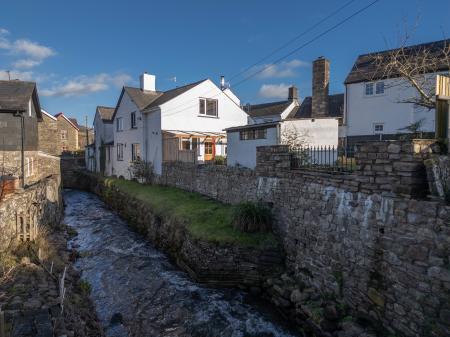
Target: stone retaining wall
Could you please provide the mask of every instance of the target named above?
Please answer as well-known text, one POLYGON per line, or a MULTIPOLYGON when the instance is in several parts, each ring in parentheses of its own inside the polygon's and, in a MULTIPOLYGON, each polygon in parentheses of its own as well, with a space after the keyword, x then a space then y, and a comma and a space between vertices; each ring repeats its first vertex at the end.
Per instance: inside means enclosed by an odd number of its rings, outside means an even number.
MULTIPOLYGON (((381 324, 391 333, 407 336, 449 336, 450 330, 450 207, 441 202, 415 198, 428 194, 423 158, 433 151, 429 145, 394 141, 362 145, 357 156, 358 171, 352 174, 333 174, 290 170, 290 158, 285 146, 258 148, 257 167, 254 171, 208 165, 198 166, 179 163, 165 163, 160 183, 201 193, 225 202, 236 203, 248 200, 261 200, 272 204, 276 218, 276 231, 283 240, 288 271, 297 284, 309 284, 324 294, 332 295, 349 306, 355 316, 381 324)), ((297 295, 302 287, 283 286, 286 282, 279 281, 277 285, 283 308, 292 311, 308 311, 297 295)))
POLYGON ((169 218, 163 218, 156 215, 149 205, 129 195, 122 192, 114 186, 108 186, 103 179, 95 175, 86 172, 81 175, 81 179, 74 187, 88 190, 97 194, 113 209, 133 226, 135 230, 142 234, 155 246, 168 253, 177 263, 180 267, 188 272, 193 279, 212 286, 262 287, 263 283, 267 278, 278 274, 284 269, 284 257, 279 248, 262 248, 240 247, 230 244, 222 244, 198 240, 190 235, 182 222, 177 222, 169 218))
POLYGON ((16 191, 15 193, 6 195, 0 203, 0 252, 10 244, 11 240, 16 240, 23 229, 20 222, 23 221, 25 227, 29 228, 28 231, 32 237, 36 235, 40 229, 40 226, 53 226, 58 225, 62 217, 63 207, 60 185, 60 175, 54 175, 41 180, 35 184, 25 189, 16 191))

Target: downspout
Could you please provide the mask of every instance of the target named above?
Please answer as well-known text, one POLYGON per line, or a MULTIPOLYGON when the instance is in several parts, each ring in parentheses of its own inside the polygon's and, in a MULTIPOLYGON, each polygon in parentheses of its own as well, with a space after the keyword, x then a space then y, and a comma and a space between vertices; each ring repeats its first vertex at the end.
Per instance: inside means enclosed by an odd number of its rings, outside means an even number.
POLYGON ((24 118, 23 111, 20 116, 21 120, 21 165, 22 177, 21 186, 23 189, 25 185, 24 164, 24 141, 25 137, 24 126, 24 118))

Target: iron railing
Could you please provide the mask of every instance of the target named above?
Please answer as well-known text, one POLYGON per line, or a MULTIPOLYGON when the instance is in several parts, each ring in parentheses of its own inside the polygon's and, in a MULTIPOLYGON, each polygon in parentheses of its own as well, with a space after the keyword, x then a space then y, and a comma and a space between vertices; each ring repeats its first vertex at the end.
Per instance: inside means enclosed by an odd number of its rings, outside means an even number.
POLYGON ((306 146, 290 150, 291 156, 291 169, 300 169, 317 171, 336 172, 351 172, 355 169, 354 151, 352 147, 319 146, 309 147, 311 146, 306 146))

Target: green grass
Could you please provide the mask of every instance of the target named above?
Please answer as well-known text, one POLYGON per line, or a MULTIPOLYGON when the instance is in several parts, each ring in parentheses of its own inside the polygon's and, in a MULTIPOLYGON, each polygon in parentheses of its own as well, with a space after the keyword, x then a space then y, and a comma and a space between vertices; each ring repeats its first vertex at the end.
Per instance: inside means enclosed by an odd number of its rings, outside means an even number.
POLYGON ((113 185, 123 192, 148 204, 151 208, 155 215, 159 216, 164 219, 173 219, 185 223, 188 231, 196 238, 207 241, 235 244, 245 246, 273 247, 278 244, 272 233, 244 233, 233 228, 232 221, 234 206, 224 204, 201 195, 197 193, 188 192, 177 188, 155 185, 145 185, 131 181, 119 179, 108 178, 104 180, 106 185, 113 185))

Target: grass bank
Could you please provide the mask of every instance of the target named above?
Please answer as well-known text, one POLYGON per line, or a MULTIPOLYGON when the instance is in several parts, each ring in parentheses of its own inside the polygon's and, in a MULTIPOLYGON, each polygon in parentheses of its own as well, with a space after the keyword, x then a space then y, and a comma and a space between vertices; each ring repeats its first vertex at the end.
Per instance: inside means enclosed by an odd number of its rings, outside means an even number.
POLYGON ((224 204, 201 195, 197 193, 188 192, 177 188, 157 185, 146 185, 131 181, 112 178, 106 178, 104 183, 108 186, 113 186, 117 188, 121 191, 146 203, 150 206, 156 215, 167 218, 173 217, 186 224, 187 229, 191 235, 202 240, 256 247, 272 247, 277 245, 277 241, 272 233, 244 233, 233 228, 232 223, 232 218, 234 206, 224 204))

